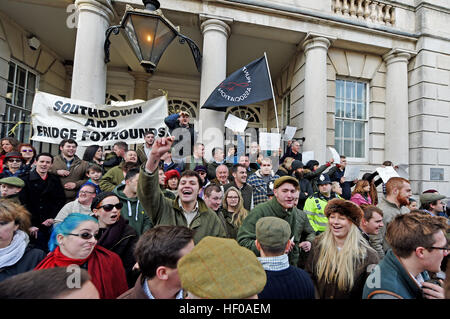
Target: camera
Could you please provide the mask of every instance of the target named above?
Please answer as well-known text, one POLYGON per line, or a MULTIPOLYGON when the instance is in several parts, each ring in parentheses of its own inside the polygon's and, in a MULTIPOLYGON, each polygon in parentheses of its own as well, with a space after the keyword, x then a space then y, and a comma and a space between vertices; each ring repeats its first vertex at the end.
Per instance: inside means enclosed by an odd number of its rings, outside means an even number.
POLYGON ((29 38, 28 39, 28 46, 33 50, 37 50, 40 46, 41 43, 40 42, 38 38, 34 36, 33 36, 29 38))

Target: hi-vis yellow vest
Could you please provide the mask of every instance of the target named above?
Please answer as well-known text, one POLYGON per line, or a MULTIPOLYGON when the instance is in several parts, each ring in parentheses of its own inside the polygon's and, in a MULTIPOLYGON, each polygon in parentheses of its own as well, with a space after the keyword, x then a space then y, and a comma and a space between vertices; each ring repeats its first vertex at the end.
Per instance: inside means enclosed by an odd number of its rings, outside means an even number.
POLYGON ((324 210, 329 200, 336 198, 340 198, 340 196, 334 193, 331 193, 331 197, 327 198, 319 192, 314 194, 306 200, 305 204, 303 209, 307 216, 311 225, 316 232, 324 232, 328 224, 328 218, 324 215, 324 210))

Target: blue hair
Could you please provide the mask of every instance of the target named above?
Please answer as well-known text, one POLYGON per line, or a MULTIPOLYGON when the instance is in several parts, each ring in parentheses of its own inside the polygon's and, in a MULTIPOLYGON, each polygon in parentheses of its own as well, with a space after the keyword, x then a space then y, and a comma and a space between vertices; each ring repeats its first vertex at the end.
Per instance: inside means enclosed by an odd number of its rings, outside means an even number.
POLYGON ((79 213, 71 213, 60 223, 59 223, 54 227, 48 243, 49 251, 51 252, 58 246, 57 237, 60 234, 66 235, 71 232, 75 229, 82 223, 86 221, 92 221, 98 223, 97 219, 91 216, 79 213))

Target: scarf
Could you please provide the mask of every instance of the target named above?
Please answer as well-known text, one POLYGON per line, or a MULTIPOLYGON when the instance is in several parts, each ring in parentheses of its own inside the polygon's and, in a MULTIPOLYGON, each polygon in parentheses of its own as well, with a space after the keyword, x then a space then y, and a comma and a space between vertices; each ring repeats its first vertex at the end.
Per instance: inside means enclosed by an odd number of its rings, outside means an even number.
POLYGON ((2 268, 14 265, 24 256, 25 250, 28 245, 29 241, 29 236, 24 232, 18 229, 15 233, 11 242, 7 247, 0 249, 0 268, 2 268))
POLYGON ((97 289, 101 299, 115 299, 128 289, 125 272, 120 257, 116 254, 100 246, 96 245, 91 254, 85 259, 72 259, 62 254, 60 250, 59 246, 37 265, 35 270, 52 268, 57 267, 66 267, 73 264, 81 266, 87 262, 87 270, 91 277, 92 282, 97 289))
POLYGON ((120 216, 116 223, 113 224, 106 228, 98 240, 97 244, 107 249, 111 249, 113 247, 120 241, 125 230, 127 224, 125 220, 122 216, 120 216))

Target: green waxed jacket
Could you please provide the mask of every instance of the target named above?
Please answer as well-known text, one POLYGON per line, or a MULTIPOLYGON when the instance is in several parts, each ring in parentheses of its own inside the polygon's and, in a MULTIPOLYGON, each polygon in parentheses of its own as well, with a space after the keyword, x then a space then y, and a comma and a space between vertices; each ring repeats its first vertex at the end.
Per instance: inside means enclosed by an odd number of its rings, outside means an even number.
POLYGON ((251 250, 259 257, 259 252, 256 248, 255 242, 256 236, 256 223, 260 218, 270 216, 278 217, 288 222, 291 227, 291 237, 294 236, 295 246, 288 255, 290 264, 293 265, 297 265, 299 256, 299 249, 298 245, 300 236, 299 237, 298 228, 296 224, 296 220, 297 208, 295 207, 286 211, 279 203, 275 197, 264 203, 257 205, 254 209, 249 212, 248 216, 244 219, 242 224, 238 231, 237 240, 240 245, 251 250))
POLYGON ((217 214, 207 207, 203 200, 198 197, 198 207, 199 213, 195 216, 190 225, 188 225, 182 209, 179 205, 177 196, 175 200, 170 200, 164 196, 159 186, 158 177, 157 172, 152 174, 147 173, 142 166, 139 176, 138 187, 137 192, 138 198, 145 210, 155 226, 162 225, 168 225, 185 226, 194 230, 194 243, 197 244, 202 238, 207 236, 226 237, 226 233, 222 223, 217 214))

